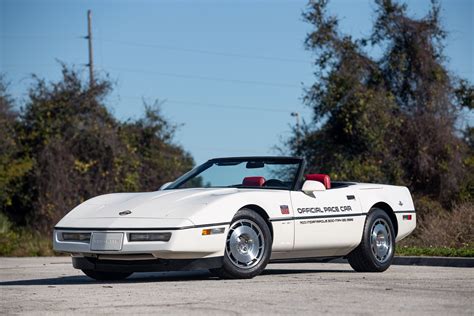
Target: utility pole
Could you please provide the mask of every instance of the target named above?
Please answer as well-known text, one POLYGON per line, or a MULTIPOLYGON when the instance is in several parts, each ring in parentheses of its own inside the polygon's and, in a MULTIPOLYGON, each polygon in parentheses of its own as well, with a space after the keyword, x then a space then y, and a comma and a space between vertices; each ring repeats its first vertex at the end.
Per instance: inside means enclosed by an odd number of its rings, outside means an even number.
POLYGON ((299 113, 297 112, 293 112, 292 111, 291 116, 296 118, 296 140, 298 146, 300 142, 300 132, 299 113))
POLYGON ((88 65, 89 69, 89 77, 90 75, 89 82, 90 88, 93 88, 94 84, 93 56, 92 37, 92 29, 91 22, 92 14, 91 10, 87 11, 88 30, 88 34, 86 38, 87 40, 88 38, 88 45, 89 61, 88 65))

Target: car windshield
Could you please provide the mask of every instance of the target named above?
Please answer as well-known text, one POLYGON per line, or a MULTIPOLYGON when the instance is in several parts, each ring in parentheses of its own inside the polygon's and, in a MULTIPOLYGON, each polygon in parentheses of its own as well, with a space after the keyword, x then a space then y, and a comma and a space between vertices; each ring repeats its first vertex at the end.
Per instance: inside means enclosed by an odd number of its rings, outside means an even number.
POLYGON ((263 189, 284 189, 291 190, 295 185, 299 172, 301 169, 302 160, 297 158, 260 158, 231 158, 213 159, 192 170, 178 179, 165 189, 201 188, 226 187, 263 189))

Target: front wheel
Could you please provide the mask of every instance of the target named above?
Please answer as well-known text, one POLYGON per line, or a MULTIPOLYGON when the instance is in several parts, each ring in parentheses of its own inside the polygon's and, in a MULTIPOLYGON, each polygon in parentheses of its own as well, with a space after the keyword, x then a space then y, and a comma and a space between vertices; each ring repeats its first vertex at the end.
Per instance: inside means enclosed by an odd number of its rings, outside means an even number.
POLYGON ((218 269, 212 269, 210 272, 223 278, 242 279, 252 278, 262 272, 270 259, 272 243, 272 238, 270 230, 266 222, 260 215, 249 209, 241 209, 234 217, 232 222, 226 239, 225 252, 223 260, 223 266, 218 269))
POLYGON ((362 272, 384 272, 391 264, 393 259, 395 248, 395 235, 393 225, 391 220, 387 213, 382 210, 374 207, 369 213, 366 219, 362 240, 359 246, 350 253, 347 258, 351 266, 355 271, 362 272))
POLYGON ((92 270, 82 270, 84 274, 85 274, 89 277, 99 281, 104 281, 121 280, 125 279, 131 275, 132 275, 132 273, 118 272, 108 272, 92 270))

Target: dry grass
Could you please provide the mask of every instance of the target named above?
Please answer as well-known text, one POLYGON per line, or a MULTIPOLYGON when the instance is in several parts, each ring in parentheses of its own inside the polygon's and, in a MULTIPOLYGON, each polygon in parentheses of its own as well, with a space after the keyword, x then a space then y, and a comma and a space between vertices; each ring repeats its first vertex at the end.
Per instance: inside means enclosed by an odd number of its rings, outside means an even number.
POLYGON ((0 233, 0 256, 18 257, 33 256, 53 256, 57 255, 52 249, 52 241, 50 236, 43 236, 23 229, 21 230, 9 231, 5 233, 0 233))
POLYGON ((0 213, 0 256, 51 256, 55 255, 52 249, 52 237, 41 235, 25 228, 14 228, 5 215, 0 213))
POLYGON ((474 202, 466 202, 455 206, 452 211, 445 211, 435 202, 426 202, 421 201, 417 207, 421 207, 418 220, 417 227, 413 235, 401 242, 400 246, 421 247, 435 247, 458 248, 470 248, 474 247, 474 202), (429 207, 432 209, 425 209, 429 207))

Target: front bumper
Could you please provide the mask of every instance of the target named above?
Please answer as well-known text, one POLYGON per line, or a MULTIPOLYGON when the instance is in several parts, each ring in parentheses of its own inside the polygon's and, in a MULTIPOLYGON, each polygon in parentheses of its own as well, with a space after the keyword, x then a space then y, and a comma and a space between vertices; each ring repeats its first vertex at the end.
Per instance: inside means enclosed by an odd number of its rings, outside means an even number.
POLYGON ((132 261, 118 260, 102 260, 90 257, 73 257, 72 260, 74 268, 84 270, 91 270, 109 272, 149 272, 172 271, 181 271, 202 270, 218 268, 222 266, 223 257, 218 257, 199 259, 165 259, 143 260, 132 261))
POLYGON ((78 228, 56 228, 53 234, 53 247, 55 251, 70 253, 77 257, 98 257, 100 260, 100 256, 123 260, 130 260, 130 255, 147 255, 152 259, 196 259, 216 257, 220 257, 224 255, 225 241, 229 225, 225 223, 219 225, 215 225, 183 228, 170 228, 169 230, 137 229, 102 229, 86 228, 82 229, 78 228), (106 232, 123 234, 123 239, 120 250, 91 250, 91 241, 64 241, 61 237, 63 232, 89 233, 93 234, 106 232), (171 237, 169 241, 130 241, 130 233, 163 233, 165 232, 171 233, 171 237), (202 230, 208 228, 217 228, 219 227, 224 228, 223 233, 212 235, 202 235, 202 230))
POLYGON ((407 211, 396 211, 395 214, 397 219, 398 225, 398 232, 397 236, 396 241, 397 242, 403 239, 412 233, 416 227, 417 219, 417 215, 415 210, 409 210, 407 211))

